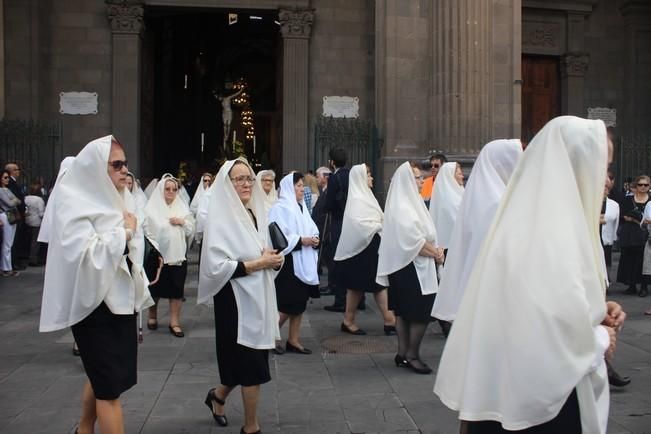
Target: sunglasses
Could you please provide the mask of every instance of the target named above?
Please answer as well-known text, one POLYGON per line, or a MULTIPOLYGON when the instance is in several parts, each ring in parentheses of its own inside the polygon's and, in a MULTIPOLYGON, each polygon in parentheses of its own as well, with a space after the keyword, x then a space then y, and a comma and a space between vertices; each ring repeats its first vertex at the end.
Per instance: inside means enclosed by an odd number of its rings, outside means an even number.
POLYGON ((440 168, 440 164, 433 164, 432 167, 436 169, 440 168))
POLYGON ((204 178, 203 183, 209 183, 210 181, 210 179, 205 179, 204 178))
POLYGON ((638 183, 637 186, 640 187, 647 187, 651 184, 645 183, 638 183))
POLYGON ((112 160, 114 161, 109 161, 108 163, 115 171, 119 171, 120 170, 124 167, 128 166, 128 161, 126 160, 112 160))

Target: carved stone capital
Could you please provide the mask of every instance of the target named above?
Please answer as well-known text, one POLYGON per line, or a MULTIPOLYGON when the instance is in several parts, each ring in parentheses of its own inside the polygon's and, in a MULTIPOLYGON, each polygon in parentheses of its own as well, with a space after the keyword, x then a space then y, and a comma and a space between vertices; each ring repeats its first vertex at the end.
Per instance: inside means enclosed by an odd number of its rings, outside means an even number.
POLYGON ((279 20, 281 24, 281 33, 283 38, 309 39, 311 34, 312 26, 314 19, 314 10, 312 9, 307 10, 291 9, 279 9, 279 20))
POLYGON ((141 34, 144 29, 143 15, 144 11, 142 0, 106 0, 108 17, 113 32, 118 33, 141 34))
POLYGON ((561 73, 562 77, 584 77, 587 71, 589 63, 590 58, 587 53, 567 53, 561 57, 561 73))

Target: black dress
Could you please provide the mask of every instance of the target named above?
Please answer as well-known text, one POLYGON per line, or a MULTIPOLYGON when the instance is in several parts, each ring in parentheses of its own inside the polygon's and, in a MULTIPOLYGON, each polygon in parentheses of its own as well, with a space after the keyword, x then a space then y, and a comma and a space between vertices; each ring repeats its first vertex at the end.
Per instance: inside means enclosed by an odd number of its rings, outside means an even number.
POLYGON ((351 290, 375 293, 385 289, 380 285, 375 282, 377 272, 378 260, 378 253, 380 242, 380 234, 375 234, 369 245, 360 253, 348 259, 341 261, 336 261, 338 273, 337 274, 337 284, 347 289, 351 290))
POLYGON ((389 283, 388 298, 389 309, 394 311, 395 315, 400 317, 407 321, 420 322, 428 322, 432 320, 431 313, 435 298, 435 294, 425 295, 422 294, 420 285, 414 264, 411 262, 405 267, 388 276, 389 283))
MULTIPOLYGON (((238 325, 238 310, 231 283, 229 282, 213 297, 214 308, 216 347, 217 358, 221 384, 231 387, 240 386, 250 386, 268 383, 271 379, 268 361, 268 350, 255 349, 244 346, 237 343, 238 325)), ((231 278, 238 278, 246 275, 244 264, 240 262, 235 272, 231 278)))
POLYGON ((153 298, 183 299, 184 295, 184 287, 187 274, 187 261, 183 261, 181 265, 170 265, 166 264, 162 266, 160 277, 158 282, 150 287, 150 292, 153 298))
POLYGON ((507 434, 511 433, 534 434, 581 434, 582 430, 580 417, 580 413, 576 391, 574 390, 568 398, 557 417, 548 422, 522 430, 514 431, 510 431, 504 430, 499 422, 491 421, 465 422, 467 427, 466 434, 507 434))
POLYGON ((119 398, 121 394, 136 384, 137 380, 137 325, 135 313, 128 315, 114 315, 103 301, 90 315, 71 327, 74 338, 79 350, 83 365, 92 387, 96 398, 102 400, 114 400, 119 398))
POLYGON ((621 248, 621 254, 617 274, 617 281, 632 286, 643 281, 642 272, 642 268, 644 256, 644 248, 647 237, 647 231, 641 229, 639 225, 634 222, 628 222, 624 220, 623 216, 633 216, 639 221, 644 212, 647 201, 643 203, 635 202, 633 195, 622 201, 620 211, 619 243, 621 248))
MULTIPOLYGON (((310 285, 303 282, 294 275, 293 253, 289 253, 285 257, 284 265, 276 277, 275 281, 278 311, 288 315, 300 315, 306 310, 307 302, 311 292, 318 288, 318 285, 310 285)), ((292 251, 300 250, 302 247, 300 240, 292 251)))

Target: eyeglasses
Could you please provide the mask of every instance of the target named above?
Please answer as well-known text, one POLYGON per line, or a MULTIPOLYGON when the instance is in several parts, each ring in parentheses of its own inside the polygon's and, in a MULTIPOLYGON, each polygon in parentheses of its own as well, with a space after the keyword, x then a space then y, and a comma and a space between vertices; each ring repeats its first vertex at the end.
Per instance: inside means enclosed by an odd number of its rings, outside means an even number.
POLYGON ((263 177, 262 182, 267 183, 271 183, 275 181, 272 179, 264 179, 263 177))
POLYGON ((126 160, 112 160, 114 161, 109 161, 108 163, 115 171, 119 171, 120 170, 124 167, 128 166, 128 161, 126 160))
POLYGON ((251 186, 254 182, 253 178, 249 176, 241 176, 234 178, 230 178, 233 183, 238 186, 243 186, 247 184, 251 186))
POLYGON ((637 186, 640 187, 649 187, 650 184, 648 183, 638 183, 637 186))

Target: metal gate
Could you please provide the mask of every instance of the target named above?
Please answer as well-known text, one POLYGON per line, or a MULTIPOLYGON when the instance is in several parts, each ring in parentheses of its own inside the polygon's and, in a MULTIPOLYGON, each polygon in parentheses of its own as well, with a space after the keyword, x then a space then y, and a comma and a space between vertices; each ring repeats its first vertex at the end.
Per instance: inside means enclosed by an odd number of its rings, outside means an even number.
POLYGON ((319 116, 316 121, 315 130, 315 145, 313 155, 313 167, 316 168, 325 164, 329 159, 328 155, 331 148, 342 147, 348 152, 348 165, 351 166, 355 164, 366 163, 375 171, 379 157, 379 142, 376 128, 370 121, 353 118, 338 118, 319 116))
POLYGON ((31 182, 37 179, 42 179, 46 186, 53 181, 57 174, 59 164, 62 159, 62 129, 60 123, 52 123, 18 120, 1 120, 0 125, 0 160, 3 169, 7 162, 16 162, 21 167, 21 178, 19 182, 28 187, 31 182))
POLYGON ((636 137, 620 137, 615 145, 615 159, 613 167, 616 177, 616 185, 619 189, 623 186, 625 179, 630 178, 635 179, 636 176, 643 175, 651 175, 651 136, 640 136, 636 137))

